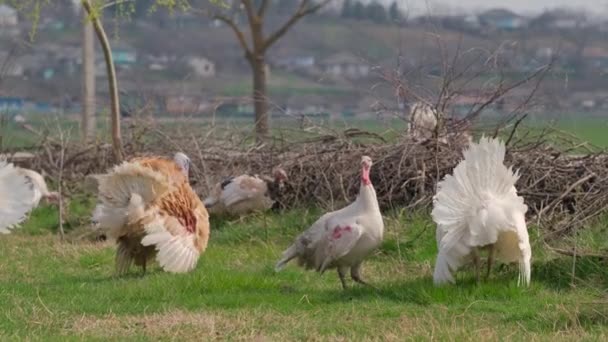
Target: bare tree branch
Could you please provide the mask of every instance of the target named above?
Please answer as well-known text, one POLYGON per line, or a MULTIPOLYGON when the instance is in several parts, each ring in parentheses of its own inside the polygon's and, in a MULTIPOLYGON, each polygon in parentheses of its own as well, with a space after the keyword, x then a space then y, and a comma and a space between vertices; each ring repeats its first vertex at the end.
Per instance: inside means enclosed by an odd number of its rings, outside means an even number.
POLYGON ((236 36, 241 46, 244 50, 246 55, 248 56, 252 55, 252 52, 246 40, 245 35, 238 27, 234 21, 228 17, 223 15, 218 14, 214 14, 213 18, 221 21, 228 25, 232 29, 236 36))
POLYGON ((101 10, 117 5, 119 5, 130 2, 134 2, 137 0, 117 0, 115 1, 114 1, 107 3, 100 7, 100 11, 101 10))
POLYGON ((235 21, 226 14, 215 14, 207 10, 194 10, 194 11, 221 21, 230 26, 235 33, 239 42, 245 53, 245 56, 253 71, 253 93, 256 133, 256 139, 261 139, 267 136, 269 131, 269 122, 267 92, 266 50, 284 35, 301 18, 317 11, 332 0, 323 0, 319 2, 310 0, 300 0, 298 8, 286 22, 276 31, 269 36, 264 35, 264 15, 272 1, 262 0, 257 7, 254 0, 232 1, 232 10, 244 10, 248 19, 250 37, 246 37, 246 33, 236 25, 235 21))
POLYGON ((259 21, 259 19, 256 12, 255 13, 254 7, 252 3, 252 0, 241 0, 241 2, 244 6, 245 7, 249 22, 252 25, 259 21))
POLYGON ((267 38, 264 43, 263 49, 264 51, 267 49, 279 39, 296 23, 302 18, 317 11, 332 0, 325 0, 315 5, 309 6, 310 0, 302 0, 298 9, 281 27, 267 38))
POLYGON ((268 5, 270 1, 266 0, 262 0, 262 2, 259 7, 257 12, 259 17, 263 17, 264 16, 267 9, 268 5))

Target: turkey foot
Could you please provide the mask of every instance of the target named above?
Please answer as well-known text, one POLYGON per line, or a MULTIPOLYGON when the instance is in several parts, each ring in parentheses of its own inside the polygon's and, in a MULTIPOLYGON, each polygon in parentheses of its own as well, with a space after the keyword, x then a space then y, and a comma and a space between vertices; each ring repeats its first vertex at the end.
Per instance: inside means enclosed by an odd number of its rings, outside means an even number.
POLYGON ((372 288, 376 290, 380 290, 378 288, 371 284, 363 280, 360 274, 360 264, 357 265, 351 268, 351 277, 354 281, 358 283, 372 288))
POLYGON ((346 278, 346 268, 337 268, 337 270, 341 283, 343 290, 345 290, 347 289, 346 278))

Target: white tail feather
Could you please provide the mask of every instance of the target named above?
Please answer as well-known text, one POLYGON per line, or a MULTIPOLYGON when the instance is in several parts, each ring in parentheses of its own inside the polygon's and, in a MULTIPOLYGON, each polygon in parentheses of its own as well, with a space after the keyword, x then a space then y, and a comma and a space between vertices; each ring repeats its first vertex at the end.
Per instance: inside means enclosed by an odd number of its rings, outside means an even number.
POLYGON ((176 273, 184 273, 192 270, 196 266, 200 253, 194 246, 195 234, 173 236, 166 228, 169 223, 164 217, 157 216, 155 220, 145 225, 145 229, 147 234, 142 240, 142 245, 147 246, 154 245, 158 252, 156 258, 161 267, 166 271, 176 273))
POLYGON ((20 174, 16 168, 11 164, 6 163, 4 160, 0 160, 0 233, 5 234, 10 233, 10 230, 23 221, 26 217, 28 212, 33 208, 31 200, 34 197, 32 184, 27 179, 24 175, 20 174))
POLYGON ((279 260, 275 266, 275 272, 278 272, 282 270, 288 262, 297 256, 297 249, 296 245, 293 245, 283 252, 281 260, 279 260))
POLYGON ((115 239, 120 236, 122 231, 127 223, 136 221, 142 217, 146 207, 156 199, 171 190, 171 183, 167 177, 161 173, 134 163, 126 162, 117 166, 108 174, 96 176, 101 203, 96 207, 93 219, 98 225, 100 229, 107 231, 109 237, 115 239))
POLYGON ((434 199, 434 207, 431 215, 438 226, 437 232, 439 253, 433 280, 438 284, 453 281, 452 273, 466 262, 473 248, 499 243, 505 243, 497 248, 500 252, 496 257, 510 263, 513 257, 523 263, 522 270, 523 277, 529 279, 530 270, 528 258, 527 267, 524 261, 527 256, 531 255, 524 215, 527 210, 522 197, 517 196, 515 185, 519 175, 504 165, 505 147, 499 140, 482 137, 478 144, 472 143, 468 149, 464 151, 464 158, 453 171, 453 175, 448 175, 438 185, 438 191, 434 199), (520 241, 519 245, 513 243, 512 236, 503 236, 506 232, 520 241))
POLYGON ((433 279, 435 285, 440 285, 448 283, 454 283, 455 281, 450 269, 448 259, 444 253, 440 252, 437 257, 437 258, 434 270, 433 279))

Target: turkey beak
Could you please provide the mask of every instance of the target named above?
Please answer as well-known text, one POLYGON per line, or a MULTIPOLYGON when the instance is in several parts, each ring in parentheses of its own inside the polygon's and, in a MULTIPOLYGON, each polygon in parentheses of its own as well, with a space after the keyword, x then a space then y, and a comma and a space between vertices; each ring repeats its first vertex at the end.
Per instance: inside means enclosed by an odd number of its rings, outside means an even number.
POLYGON ((45 199, 48 203, 53 204, 58 204, 59 202, 60 197, 58 193, 56 192, 52 192, 45 196, 45 199))
POLYGON ((369 171, 371 167, 371 160, 367 158, 364 158, 361 163, 362 168, 363 168, 367 171, 369 171))
POLYGON ((288 179, 287 175, 285 171, 281 169, 275 171, 274 174, 275 181, 280 185, 278 186, 282 187, 284 182, 288 179))

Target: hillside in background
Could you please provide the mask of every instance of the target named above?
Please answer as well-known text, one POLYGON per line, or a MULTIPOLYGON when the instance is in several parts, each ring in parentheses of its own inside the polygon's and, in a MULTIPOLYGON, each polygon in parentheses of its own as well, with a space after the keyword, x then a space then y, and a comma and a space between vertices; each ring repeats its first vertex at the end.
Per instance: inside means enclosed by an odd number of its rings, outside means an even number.
MULTIPOLYGON (((535 18, 527 18, 499 9, 473 15, 407 17, 406 13, 392 7, 380 10, 370 4, 365 11, 357 10, 357 1, 345 1, 341 10, 319 14, 303 20, 268 52, 270 98, 277 112, 333 112, 337 113, 374 111, 374 103, 381 102, 385 107, 402 110, 395 94, 395 83, 387 80, 397 78, 415 88, 426 101, 434 101, 450 67, 470 80, 462 91, 466 96, 477 92, 498 75, 509 80, 522 79, 547 63, 553 62, 551 76, 545 78, 543 89, 536 94, 542 106, 562 110, 600 110, 608 105, 608 93, 601 90, 608 85, 604 76, 608 68, 608 43, 603 39, 606 25, 563 11, 548 12, 535 18)), ((120 86, 125 102, 148 103, 159 113, 177 114, 207 112, 225 100, 241 108, 251 93, 250 71, 230 27, 189 12, 150 11, 146 1, 138 1, 133 13, 109 13, 105 19, 115 54, 120 86)), ((32 41, 32 23, 27 16, 19 14, 19 25, 0 36, 0 58, 1 68, 0 98, 17 98, 36 103, 31 108, 45 108, 49 106, 70 112, 79 112, 80 81, 80 19, 76 13, 60 7, 46 8, 32 41)), ((276 3, 267 22, 269 31, 285 21, 294 1, 276 3)), ((97 69, 99 103, 106 101, 105 72, 101 52, 98 46, 97 69)), ((249 113, 246 104, 239 112, 249 113)))

